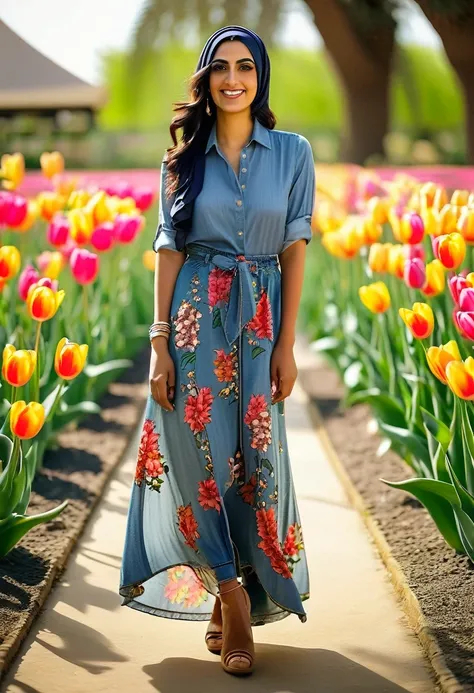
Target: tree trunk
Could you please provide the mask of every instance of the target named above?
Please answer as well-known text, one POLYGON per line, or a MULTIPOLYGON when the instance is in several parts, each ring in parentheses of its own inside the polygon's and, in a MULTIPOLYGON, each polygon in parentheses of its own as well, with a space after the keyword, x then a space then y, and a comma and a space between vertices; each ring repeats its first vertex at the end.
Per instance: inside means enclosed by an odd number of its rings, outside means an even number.
POLYGON ((342 84, 346 103, 346 122, 340 156, 343 161, 362 164, 370 157, 375 155, 384 156, 383 139, 388 129, 389 115, 388 99, 389 83, 394 42, 394 24, 376 28, 362 35, 353 24, 348 14, 338 0, 306 0, 307 4, 313 12, 316 25, 319 30, 338 73, 342 84))
POLYGON ((457 19, 449 15, 433 11, 429 0, 417 0, 418 4, 439 35, 443 43, 446 54, 458 78, 462 88, 464 98, 465 114, 466 142, 467 150, 466 155, 467 163, 474 164, 474 86, 473 82, 474 68, 474 10, 470 9, 467 15, 457 19))

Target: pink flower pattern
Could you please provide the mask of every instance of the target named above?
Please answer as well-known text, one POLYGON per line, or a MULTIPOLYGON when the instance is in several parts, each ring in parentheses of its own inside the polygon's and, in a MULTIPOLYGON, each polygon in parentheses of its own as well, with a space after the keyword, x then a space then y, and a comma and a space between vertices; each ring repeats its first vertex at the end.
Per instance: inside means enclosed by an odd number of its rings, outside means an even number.
POLYGON ((208 291, 208 303, 211 308, 222 302, 226 303, 229 299, 229 294, 234 274, 232 270, 225 270, 215 267, 209 272, 208 291))
POLYGON ((263 452, 267 451, 268 447, 271 443, 271 417, 267 403, 263 394, 251 395, 244 419, 244 423, 249 427, 252 433, 251 447, 263 452))

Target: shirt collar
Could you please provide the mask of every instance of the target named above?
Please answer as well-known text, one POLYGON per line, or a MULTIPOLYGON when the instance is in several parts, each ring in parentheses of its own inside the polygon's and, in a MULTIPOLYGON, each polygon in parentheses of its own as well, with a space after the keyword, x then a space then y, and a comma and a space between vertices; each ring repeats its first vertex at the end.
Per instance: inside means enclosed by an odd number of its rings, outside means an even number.
MULTIPOLYGON (((269 130, 255 118, 254 125, 251 137, 249 142, 255 141, 271 150, 271 140, 269 130)), ((214 144, 217 146, 216 127, 216 120, 214 123, 207 142, 205 153, 207 154, 214 144)))

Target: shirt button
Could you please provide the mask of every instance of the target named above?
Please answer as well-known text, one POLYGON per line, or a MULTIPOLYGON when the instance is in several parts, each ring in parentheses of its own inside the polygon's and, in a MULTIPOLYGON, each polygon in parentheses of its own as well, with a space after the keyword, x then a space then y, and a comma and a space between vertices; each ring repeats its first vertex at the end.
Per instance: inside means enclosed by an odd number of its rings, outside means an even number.
POLYGON ((247 155, 244 153, 243 155, 242 153, 242 158, 245 159, 247 155))
POLYGON ((244 185, 243 183, 241 187, 243 188, 241 189, 243 189, 247 188, 246 187, 245 183, 244 185))
POLYGON ((241 169, 242 173, 246 173, 247 172, 247 168, 243 168, 241 169))
POLYGON ((238 207, 239 205, 239 208, 242 204, 242 200, 237 200, 236 203, 238 207))
POLYGON ((243 235, 243 232, 242 231, 238 231, 238 235, 241 236, 243 235))

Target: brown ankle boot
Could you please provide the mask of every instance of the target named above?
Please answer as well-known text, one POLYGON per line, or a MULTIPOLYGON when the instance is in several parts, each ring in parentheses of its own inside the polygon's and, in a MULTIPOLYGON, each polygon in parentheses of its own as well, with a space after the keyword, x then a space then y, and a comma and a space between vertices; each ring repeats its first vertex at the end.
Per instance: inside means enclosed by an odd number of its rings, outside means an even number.
POLYGON ((236 675, 247 675, 253 671, 254 655, 254 645, 252 631, 250 623, 250 599, 244 587, 240 585, 225 592, 220 592, 223 629, 222 636, 221 663, 224 670, 229 673, 236 675))
POLYGON ((219 597, 217 597, 214 606, 213 612, 206 632, 205 639, 206 644, 209 651, 214 654, 220 655, 222 646, 222 621, 221 602, 219 597))

